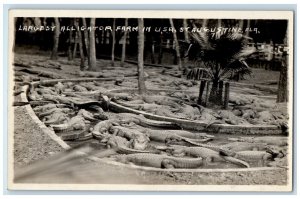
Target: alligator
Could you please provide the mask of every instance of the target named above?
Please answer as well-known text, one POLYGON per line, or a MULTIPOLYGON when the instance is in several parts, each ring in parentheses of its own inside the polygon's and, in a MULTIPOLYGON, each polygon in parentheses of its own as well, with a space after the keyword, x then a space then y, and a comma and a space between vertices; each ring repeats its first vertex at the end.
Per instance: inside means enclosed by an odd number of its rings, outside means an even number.
POLYGON ((266 150, 270 147, 266 144, 264 143, 258 143, 240 142, 230 142, 232 143, 225 144, 221 146, 221 148, 233 151, 233 152, 244 151, 250 150, 253 151, 257 151, 266 150))
POLYGON ((56 111, 54 112, 50 115, 46 116, 43 118, 43 122, 47 125, 54 124, 58 124, 66 122, 68 119, 67 115, 64 113, 60 111, 56 111))
POLYGON ((126 103, 120 100, 117 100, 113 99, 113 101, 120 105, 132 108, 137 110, 150 111, 155 110, 153 109, 158 109, 162 107, 161 105, 145 103, 142 100, 141 103, 137 103, 136 105, 136 103, 128 102, 126 103))
POLYGON ((79 115, 76 116, 71 118, 67 123, 55 125, 50 125, 53 129, 54 131, 58 133, 67 132, 74 130, 85 130, 86 126, 85 122, 85 118, 83 116, 79 115))
POLYGON ((174 142, 183 141, 193 145, 198 144, 198 142, 207 142, 212 140, 212 138, 210 137, 206 137, 202 139, 193 139, 185 137, 185 132, 183 131, 171 131, 157 130, 153 130, 145 129, 144 132, 145 133, 149 135, 151 141, 152 140, 162 142, 163 142, 167 144, 174 142))
POLYGON ((110 149, 114 149, 112 150, 114 151, 110 150, 110 153, 101 153, 97 155, 97 157, 101 156, 102 158, 108 156, 118 154, 118 153, 122 154, 126 154, 145 153, 151 153, 150 151, 139 149, 142 148, 146 148, 143 146, 141 147, 141 145, 145 145, 143 142, 139 143, 139 140, 135 140, 135 146, 133 143, 134 143, 134 140, 132 140, 128 141, 126 138, 118 136, 112 135, 106 135, 101 139, 100 143, 105 143, 107 148, 110 149))
POLYGON ((115 135, 127 138, 128 139, 132 139, 133 136, 138 135, 145 135, 145 134, 135 129, 131 129, 121 126, 112 126, 111 128, 110 126, 109 132, 113 134, 114 135, 115 135))
POLYGON ((233 157, 220 155, 220 153, 210 149, 202 147, 191 147, 179 146, 175 145, 177 146, 173 146, 173 150, 171 153, 176 156, 180 156, 184 155, 185 156, 200 157, 204 159, 206 164, 210 164, 208 163, 213 162, 227 161, 234 164, 245 167, 249 168, 250 167, 248 163, 233 157))
POLYGON ((38 94, 43 95, 47 94, 52 95, 57 95, 57 93, 51 89, 46 87, 42 88, 37 88, 35 89, 38 94))
POLYGON ((48 116, 54 113, 54 112, 69 113, 70 113, 74 110, 67 108, 54 108, 52 109, 51 109, 47 111, 41 112, 43 113, 38 114, 39 117, 43 117, 48 116))
POLYGON ((87 88, 84 87, 80 85, 75 85, 73 88, 74 91, 80 92, 84 92, 88 91, 87 88))
POLYGON ((181 168, 185 169, 192 168, 198 168, 202 166, 203 166, 203 159, 201 158, 181 158, 158 154, 144 154, 141 153, 137 154, 121 155, 116 157, 116 160, 123 163, 132 163, 136 165, 148 167, 163 168, 169 169, 174 168, 181 168))
POLYGON ((193 139, 198 139, 209 138, 213 138, 216 136, 205 133, 193 133, 188 131, 182 130, 163 130, 162 134, 163 133, 167 133, 165 132, 175 134, 186 138, 193 139))
POLYGON ((116 148, 117 152, 122 153, 127 153, 125 154, 134 153, 150 153, 150 151, 143 150, 147 147, 147 145, 148 143, 143 140, 139 140, 134 138, 128 141, 126 138, 120 136, 112 135, 106 135, 101 141, 101 143, 106 143, 106 146, 109 148, 116 148))
POLYGON ((37 93, 38 92, 32 89, 27 93, 27 97, 29 101, 35 101, 42 100, 42 96, 37 93))
POLYGON ((115 135, 123 137, 129 140, 134 140, 133 145, 136 145, 132 148, 143 150, 145 150, 148 146, 149 148, 149 143, 150 141, 149 136, 143 133, 138 131, 138 130, 126 128, 127 127, 117 126, 112 126, 111 128, 110 126, 109 132, 115 135), (139 143, 143 143, 143 145, 137 144, 139 143))
POLYGON ((198 108, 195 108, 189 105, 185 104, 183 104, 178 111, 178 114, 185 116, 186 119, 196 119, 200 114, 200 112, 198 108))
POLYGON ((97 100, 89 100, 83 99, 79 97, 67 97, 56 95, 52 95, 46 94, 42 97, 46 100, 52 101, 56 103, 60 103, 67 104, 73 106, 75 105, 80 108, 84 108, 89 106, 92 105, 97 105, 101 106, 102 104, 102 102, 97 100))
POLYGON ((32 109, 36 112, 45 112, 51 109, 58 108, 64 108, 68 106, 64 104, 45 104, 47 105, 39 106, 38 106, 32 109))
POLYGON ((281 155, 277 153, 272 152, 267 150, 268 151, 241 151, 237 152, 232 156, 235 158, 237 158, 245 161, 258 163, 258 164, 263 166, 267 164, 265 163, 268 161, 274 161, 274 158, 281 157, 281 155))
POLYGON ((182 100, 181 100, 177 98, 166 96, 154 95, 150 96, 149 95, 145 96, 142 96, 142 99, 147 103, 155 103, 161 105, 165 105, 170 106, 174 108, 181 108, 182 100))
POLYGON ((91 130, 93 136, 98 139, 102 139, 104 135, 104 134, 108 134, 109 129, 113 126, 115 126, 119 125, 118 120, 114 119, 111 119, 103 121, 97 123, 91 130))
POLYGON ((233 138, 229 138, 229 140, 232 140, 242 142, 259 143, 265 143, 271 145, 283 146, 287 146, 288 144, 288 139, 287 137, 275 136, 263 136, 259 137, 245 137, 233 138))
POLYGON ((91 105, 86 108, 90 110, 97 112, 94 114, 94 117, 100 120, 108 120, 108 117, 100 106, 96 105, 91 105))
POLYGON ((37 101, 30 101, 29 103, 32 107, 41 106, 49 104, 52 104, 53 102, 53 101, 39 100, 37 101))
POLYGON ((99 86, 98 88, 93 82, 86 82, 84 83, 80 83, 80 87, 81 86, 85 88, 90 91, 93 91, 98 90, 99 86))
POLYGON ((91 105, 87 107, 89 109, 97 112, 98 113, 104 113, 103 109, 99 106, 97 105, 91 105))
POLYGON ((222 147, 222 144, 221 146, 209 144, 205 144, 191 141, 192 140, 188 140, 188 142, 192 145, 196 146, 210 149, 219 153, 220 153, 225 156, 229 156, 234 155, 234 152, 233 151, 222 147))
POLYGON ((97 120, 92 113, 89 112, 84 109, 80 109, 78 113, 77 112, 78 117, 79 115, 83 117, 85 119, 92 122, 97 121, 97 120))
MULTIPOLYGON (((113 99, 113 101, 120 105, 138 110, 142 110, 145 111, 158 115, 164 116, 181 119, 185 119, 187 118, 183 115, 177 115, 172 112, 173 111, 178 111, 179 109, 180 108, 176 108, 176 109, 163 105, 152 104, 141 102, 141 104, 125 103, 118 100, 113 99)), ((137 101, 136 99, 135 101, 137 101)))
POLYGON ((139 115, 128 113, 120 113, 115 117, 118 118, 120 120, 124 120, 126 121, 131 120, 131 122, 133 122, 142 126, 146 127, 153 126, 151 127, 169 128, 179 128, 175 123, 162 121, 158 121, 145 118, 143 115, 139 115))
POLYGON ((56 93, 60 94, 64 91, 65 87, 61 82, 58 82, 58 83, 54 85, 54 90, 55 88, 56 93))

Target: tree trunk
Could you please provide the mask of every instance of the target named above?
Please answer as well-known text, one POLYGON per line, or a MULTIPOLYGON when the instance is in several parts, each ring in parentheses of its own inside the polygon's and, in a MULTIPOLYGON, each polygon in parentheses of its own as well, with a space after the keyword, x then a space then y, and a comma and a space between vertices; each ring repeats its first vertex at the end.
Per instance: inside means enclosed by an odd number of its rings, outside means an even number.
MULTIPOLYGON (((73 59, 72 50, 72 39, 73 41, 72 35, 73 33, 72 28, 69 32, 69 36, 68 51, 68 61, 71 61, 73 59)), ((71 19, 70 26, 73 26, 72 20, 71 19)))
POLYGON ((219 81, 217 80, 213 80, 212 85, 210 92, 209 98, 209 102, 213 104, 217 105, 221 104, 219 94, 220 93, 219 90, 219 81))
POLYGON ((150 38, 151 50, 151 63, 154 64, 155 64, 155 45, 154 38, 151 34, 150 38))
POLYGON ((144 78, 144 59, 143 61, 144 53, 144 30, 143 32, 144 22, 142 18, 140 19, 138 19, 138 86, 139 94, 144 94, 146 90, 146 88, 144 78))
POLYGON ((247 23, 247 25, 246 30, 247 28, 246 35, 248 38, 249 36, 249 32, 250 24, 250 20, 248 18, 247 23))
POLYGON ((281 69, 280 73, 278 89, 277 100, 278 103, 283 102, 287 102, 288 100, 287 79, 287 69, 288 71, 287 62, 287 55, 284 55, 282 59, 281 69))
POLYGON ((86 19, 84 18, 82 18, 83 26, 85 27, 84 34, 84 39, 85 47, 88 59, 88 66, 90 65, 89 54, 89 36, 87 28, 86 30, 87 26, 86 19))
POLYGON ((111 65, 114 66, 115 58, 115 45, 116 41, 115 28, 116 20, 114 17, 113 21, 112 36, 112 46, 111 61, 111 65))
MULTIPOLYGON (((76 30, 75 34, 74 43, 73 55, 73 59, 75 59, 77 54, 78 39, 78 33, 76 30)), ((77 22, 74 22, 74 26, 76 27, 75 23, 77 22)))
MULTIPOLYGON (((207 81, 206 80, 202 80, 201 82, 200 80, 199 94, 197 102, 197 104, 202 105, 202 98, 206 84, 207 81)), ((208 92, 207 90, 206 92, 208 92)))
MULTIPOLYGON (((123 67, 124 65, 126 53, 126 45, 127 35, 127 31, 124 31, 124 41, 122 45, 122 51, 121 62, 120 66, 123 67)), ((125 22, 125 27, 129 26, 128 25, 128 20, 126 17, 125 22)))
MULTIPOLYGON (((178 68, 180 71, 182 68, 182 64, 180 56, 180 52, 179 43, 178 43, 176 31, 172 31, 173 33, 173 38, 175 42, 176 58, 177 58, 178 68)), ((174 23, 173 25, 173 21, 172 19, 168 19, 170 20, 170 24, 173 30, 175 30, 174 23)))
POLYGON ((207 19, 203 19, 202 24, 202 28, 205 28, 207 26, 208 20, 207 19))
POLYGON ((89 42, 90 46, 89 47, 89 59, 90 61, 89 70, 94 71, 96 71, 96 57, 95 40, 95 30, 92 28, 95 27, 95 20, 96 22, 95 18, 91 18, 90 23, 91 30, 89 36, 89 42))
POLYGON ((60 28, 60 23, 58 18, 56 18, 58 17, 54 18, 55 24, 55 30, 53 40, 54 40, 53 43, 53 47, 51 56, 51 60, 57 60, 58 58, 57 54, 59 42, 60 28))
POLYGON ((190 43, 189 34, 188 36, 188 31, 186 30, 187 26, 188 28, 187 19, 183 19, 184 36, 185 40, 187 43, 190 43))
POLYGON ((85 67, 85 59, 83 51, 83 47, 82 36, 81 30, 79 28, 79 19, 76 19, 75 22, 75 26, 77 30, 78 36, 78 42, 79 46, 80 58, 81 62, 80 60, 80 68, 82 71, 85 67))
POLYGON ((161 33, 160 36, 159 53, 158 60, 158 64, 161 64, 162 63, 163 51, 163 33, 161 33))
POLYGON ((239 22, 238 27, 242 29, 243 29, 244 25, 244 20, 242 18, 239 22))

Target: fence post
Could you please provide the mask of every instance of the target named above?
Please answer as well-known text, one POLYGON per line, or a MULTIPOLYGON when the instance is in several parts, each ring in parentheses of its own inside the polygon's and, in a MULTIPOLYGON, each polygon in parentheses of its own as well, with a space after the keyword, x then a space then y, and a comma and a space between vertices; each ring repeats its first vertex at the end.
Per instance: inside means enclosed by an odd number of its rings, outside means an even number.
POLYGON ((224 85, 222 80, 219 81, 218 90, 218 97, 219 97, 218 101, 219 99, 218 104, 221 105, 222 105, 223 95, 223 87, 224 85))
POLYGON ((207 81, 206 84, 206 94, 205 101, 205 105, 206 107, 208 102, 209 96, 209 87, 210 81, 207 81))
POLYGON ((205 88, 206 82, 206 80, 201 80, 200 82, 200 86, 198 99, 197 104, 202 105, 202 96, 205 88))
POLYGON ((229 90, 230 92, 229 87, 229 82, 227 82, 225 83, 225 87, 224 102, 224 108, 227 109, 228 108, 229 96, 229 90))

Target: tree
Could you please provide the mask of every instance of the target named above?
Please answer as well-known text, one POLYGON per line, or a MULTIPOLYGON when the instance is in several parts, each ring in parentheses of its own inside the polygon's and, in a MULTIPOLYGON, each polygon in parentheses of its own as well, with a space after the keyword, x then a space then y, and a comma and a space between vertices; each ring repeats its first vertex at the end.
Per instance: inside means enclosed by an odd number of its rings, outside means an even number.
POLYGON ((83 47, 82 36, 81 30, 79 28, 79 19, 75 19, 75 28, 77 29, 78 41, 79 46, 80 58, 81 62, 80 60, 80 69, 83 70, 85 66, 85 59, 83 51, 83 47))
POLYGON ((57 54, 59 42, 60 28, 60 23, 58 18, 56 18, 58 17, 54 18, 55 29, 53 39, 53 45, 51 57, 50 59, 53 60, 57 60, 58 58, 57 54))
MULTIPOLYGON (((239 74, 243 76, 251 73, 251 69, 247 64, 245 60, 250 55, 255 52, 255 48, 249 47, 247 46, 248 38, 237 32, 224 32, 219 35, 214 35, 210 33, 206 32, 200 32, 198 33, 191 33, 192 38, 194 39, 196 43, 199 47, 197 51, 196 57, 197 61, 197 66, 191 70, 196 71, 200 68, 205 69, 208 75, 212 82, 212 86, 210 92, 209 101, 215 104, 219 104, 222 97, 222 92, 223 86, 219 86, 223 84, 222 80, 227 80, 234 74, 239 74)), ((197 72, 194 72, 195 76, 190 77, 196 79, 197 72)), ((197 101, 201 101, 200 99, 197 101)))
POLYGON ((139 94, 144 94, 146 90, 146 88, 144 78, 144 33, 143 29, 144 25, 144 22, 142 18, 141 18, 139 19, 138 20, 138 88, 139 94))
POLYGON ((94 30, 95 24, 95 20, 96 22, 95 18, 91 18, 90 23, 91 31, 90 29, 89 40, 89 59, 90 61, 89 70, 94 71, 96 71, 96 57, 95 40, 95 28, 94 30))
MULTIPOLYGON (((77 53, 78 39, 78 31, 75 31, 74 44, 73 52, 73 56, 72 56, 74 60, 76 57, 77 53)), ((76 29, 76 19, 74 19, 74 26, 76 29)))
MULTIPOLYGON (((288 57, 287 52, 284 52, 282 57, 281 68, 279 80, 278 89, 277 98, 277 102, 287 102, 288 100, 288 91, 287 86, 288 84, 287 79, 288 73, 287 75, 288 67, 288 57)), ((284 40, 284 44, 287 45, 288 43, 288 26, 287 26, 285 38, 284 40)))
MULTIPOLYGON (((124 40, 122 46, 122 50, 121 63, 121 67, 125 66, 124 65, 126 53, 126 44, 127 36, 127 32, 125 29, 124 34, 124 40)), ((128 18, 126 18, 125 21, 125 27, 129 26, 128 25, 128 18)))
POLYGON ((177 37, 176 31, 174 25, 173 21, 170 17, 169 22, 170 20, 170 24, 173 30, 172 33, 173 33, 173 37, 175 44, 176 57, 177 59, 178 67, 179 71, 182 67, 182 64, 180 56, 180 49, 177 37))
POLYGON ((84 18, 82 18, 82 22, 84 27, 85 27, 84 32, 84 42, 87 55, 88 59, 88 67, 90 64, 89 49, 89 35, 88 33, 86 19, 84 18))
POLYGON ((287 79, 287 68, 288 70, 287 63, 287 55, 284 55, 282 59, 281 69, 280 74, 278 87, 277 102, 287 102, 288 100, 287 79))
MULTIPOLYGON (((68 45, 68 60, 71 61, 73 59, 72 50, 73 33, 72 28, 69 32, 69 37, 68 42, 69 40, 68 45)), ((73 21, 71 18, 70 22, 70 26, 73 26, 73 21)))
POLYGON ((190 42, 189 35, 187 29, 188 26, 187 19, 183 19, 183 23, 184 33, 185 42, 189 43, 190 42))
POLYGON ((116 20, 114 17, 113 21, 112 34, 112 45, 111 60, 111 65, 114 66, 115 56, 115 45, 116 39, 115 30, 116 20))

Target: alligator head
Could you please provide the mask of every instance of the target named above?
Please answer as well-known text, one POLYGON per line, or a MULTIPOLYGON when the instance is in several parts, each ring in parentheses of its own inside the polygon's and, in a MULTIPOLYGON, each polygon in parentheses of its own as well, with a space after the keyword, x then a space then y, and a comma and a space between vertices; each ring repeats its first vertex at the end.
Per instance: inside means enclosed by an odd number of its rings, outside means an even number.
POLYGON ((150 142, 150 138, 147 135, 143 134, 133 134, 133 137, 131 141, 131 146, 133 149, 140 150, 144 150, 148 147, 150 142))

